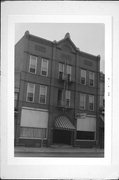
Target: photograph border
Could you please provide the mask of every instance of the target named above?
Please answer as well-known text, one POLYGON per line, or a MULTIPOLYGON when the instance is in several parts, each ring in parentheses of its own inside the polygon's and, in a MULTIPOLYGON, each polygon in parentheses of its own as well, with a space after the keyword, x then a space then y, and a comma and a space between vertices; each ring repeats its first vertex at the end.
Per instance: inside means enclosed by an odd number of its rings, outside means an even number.
MULTIPOLYGON (((118 13, 116 12, 116 8, 112 8, 113 13, 109 13, 112 6, 106 6, 110 7, 105 13, 103 9, 99 9, 96 13, 98 6, 94 4, 92 8, 87 8, 81 7, 81 13, 84 8, 84 16, 85 18, 86 16, 85 14, 94 14, 93 16, 87 16, 87 20, 91 17, 101 17, 102 21, 104 17, 107 19, 106 22, 108 24, 106 29, 109 34, 106 39, 108 46, 105 45, 105 53, 106 51, 110 54, 107 54, 105 63, 108 64, 107 72, 109 72, 105 79, 106 83, 105 86, 106 90, 107 104, 109 112, 111 115, 108 121, 106 119, 105 126, 108 133, 104 139, 108 138, 108 142, 106 146, 106 150, 105 154, 107 158, 102 159, 105 161, 97 161, 97 157, 95 163, 89 162, 91 163, 87 164, 87 157, 81 164, 74 162, 69 164, 69 161, 65 162, 63 161, 58 163, 56 162, 51 165, 51 161, 42 162, 41 164, 37 163, 32 159, 27 158, 27 162, 25 163, 22 162, 21 158, 14 159, 13 155, 14 151, 14 136, 12 136, 14 127, 14 122, 10 123, 14 117, 14 71, 12 61, 14 64, 14 58, 13 59, 10 57, 14 57, 14 34, 15 34, 14 27, 15 22, 18 22, 18 20, 15 16, 7 15, 11 12, 10 14, 16 14, 11 11, 2 7, 2 63, 1 69, 2 75, 1 82, 2 88, 1 103, 2 105, 1 110, 2 116, 1 127, 1 142, 2 146, 1 150, 2 158, 2 177, 9 177, 41 178, 64 178, 68 179, 86 178, 92 178, 96 177, 106 178, 117 178, 119 173, 118 168, 118 145, 116 145, 118 138, 117 126, 118 124, 117 117, 117 113, 113 106, 115 101, 118 106, 117 97, 113 96, 113 101, 112 99, 112 95, 115 91, 114 88, 112 93, 113 83, 117 82, 112 82, 113 76, 112 78, 112 69, 117 70, 117 55, 119 58, 119 54, 116 52, 118 48, 116 48, 118 44, 116 39, 114 36, 114 45, 112 39, 112 34, 116 33, 117 37, 118 30, 117 25, 119 23, 112 21, 113 15, 117 21, 118 13), (99 14, 99 10, 102 16, 97 16, 96 14, 99 14), (112 49, 114 49, 115 54, 112 54, 112 49), (95 12, 91 13, 92 9, 95 12), (112 23, 116 26, 114 28, 112 23), (115 121, 113 122, 115 116, 115 121), (108 14, 109 16, 105 15, 108 14)), ((16 16, 22 16, 22 23, 23 21, 23 15, 16 16)), ((80 15, 76 15, 76 17, 81 17, 80 15)), ((118 74, 117 71, 113 73, 118 74)), ((69 9, 72 10, 71 6, 69 9)), ((49 16, 44 16, 49 18, 49 16)))

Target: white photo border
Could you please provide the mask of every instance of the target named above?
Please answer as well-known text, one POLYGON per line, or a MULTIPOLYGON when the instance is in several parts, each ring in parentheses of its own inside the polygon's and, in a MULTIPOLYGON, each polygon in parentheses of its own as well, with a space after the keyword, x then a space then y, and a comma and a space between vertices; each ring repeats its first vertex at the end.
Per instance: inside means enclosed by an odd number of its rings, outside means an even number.
POLYGON ((7 118, 5 122, 3 122, 3 128, 7 128, 7 129, 2 135, 2 137, 5 136, 3 141, 5 141, 7 152, 7 156, 6 160, 9 166, 10 165, 17 165, 40 166, 45 166, 43 165, 51 166, 49 165, 56 166, 60 166, 64 165, 68 166, 93 165, 111 165, 111 138, 112 132, 111 128, 112 106, 111 107, 112 101, 111 93, 112 89, 112 17, 110 16, 92 16, 70 15, 9 15, 8 18, 8 32, 7 37, 8 35, 7 58, 7 62, 3 62, 2 64, 4 71, 5 76, 2 79, 2 84, 4 80, 5 85, 2 87, 6 87, 6 91, 2 90, 2 94, 4 98, 3 102, 5 103, 3 108, 4 110, 6 106, 6 114, 4 114, 5 118, 7 118), (22 157, 14 157, 14 62, 15 30, 15 23, 104 23, 105 25, 105 141, 104 158, 49 158, 38 157, 30 158, 27 157, 27 159, 22 157))

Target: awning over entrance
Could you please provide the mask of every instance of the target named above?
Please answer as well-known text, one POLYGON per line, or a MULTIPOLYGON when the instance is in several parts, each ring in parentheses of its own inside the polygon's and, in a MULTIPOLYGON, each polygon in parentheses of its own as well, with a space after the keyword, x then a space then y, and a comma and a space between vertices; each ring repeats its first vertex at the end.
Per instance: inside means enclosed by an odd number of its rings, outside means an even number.
POLYGON ((75 128, 68 118, 65 116, 60 116, 56 119, 55 123, 55 127, 56 129, 69 130, 75 130, 75 128))

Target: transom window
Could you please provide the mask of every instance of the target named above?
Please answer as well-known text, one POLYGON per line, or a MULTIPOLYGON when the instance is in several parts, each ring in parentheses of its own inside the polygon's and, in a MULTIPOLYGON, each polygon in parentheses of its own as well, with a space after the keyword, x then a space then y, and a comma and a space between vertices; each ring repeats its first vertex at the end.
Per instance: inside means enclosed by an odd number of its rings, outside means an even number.
POLYGON ((94 72, 91 72, 90 70, 89 75, 89 84, 90 86, 94 86, 94 72))
POLYGON ((32 55, 30 55, 30 59, 29 68, 29 72, 32 73, 36 74, 37 66, 37 57, 32 55))
POLYGON ((35 90, 35 84, 29 83, 28 82, 27 89, 27 94, 26 101, 30 102, 34 102, 34 98, 35 90))
POLYGON ((90 111, 94 111, 94 96, 93 95, 89 95, 89 109, 90 111))
POLYGON ((46 104, 47 90, 47 86, 41 85, 40 86, 40 91, 39 98, 39 102, 42 104, 46 104))
POLYGON ((41 69, 41 75, 44 76, 48 76, 48 61, 49 60, 42 58, 41 69))
POLYGON ((68 77, 68 80, 71 80, 72 66, 68 65, 66 67, 66 73, 68 77))
POLYGON ((66 90, 65 93, 66 106, 69 107, 70 107, 70 101, 71 97, 69 96, 71 96, 71 92, 68 90, 66 90))
POLYGON ((81 69, 81 76, 80 80, 81 84, 86 85, 86 70, 81 69))
POLYGON ((85 109, 86 101, 86 94, 80 94, 80 109, 84 110, 85 109))
POLYGON ((58 75, 59 79, 63 79, 64 77, 64 64, 63 63, 59 63, 59 74, 58 75))

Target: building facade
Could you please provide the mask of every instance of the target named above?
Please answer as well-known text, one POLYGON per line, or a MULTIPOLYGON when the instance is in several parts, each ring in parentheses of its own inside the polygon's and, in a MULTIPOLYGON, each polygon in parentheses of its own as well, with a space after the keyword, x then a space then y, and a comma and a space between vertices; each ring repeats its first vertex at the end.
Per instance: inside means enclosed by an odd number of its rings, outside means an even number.
POLYGON ((96 56, 80 51, 75 45, 71 39, 68 32, 63 39, 59 41, 51 41, 32 35, 27 30, 24 35, 15 46, 15 144, 19 145, 38 146, 49 146, 53 144, 64 144, 82 147, 91 147, 98 146, 99 142, 99 83, 100 61, 100 56, 96 56))

